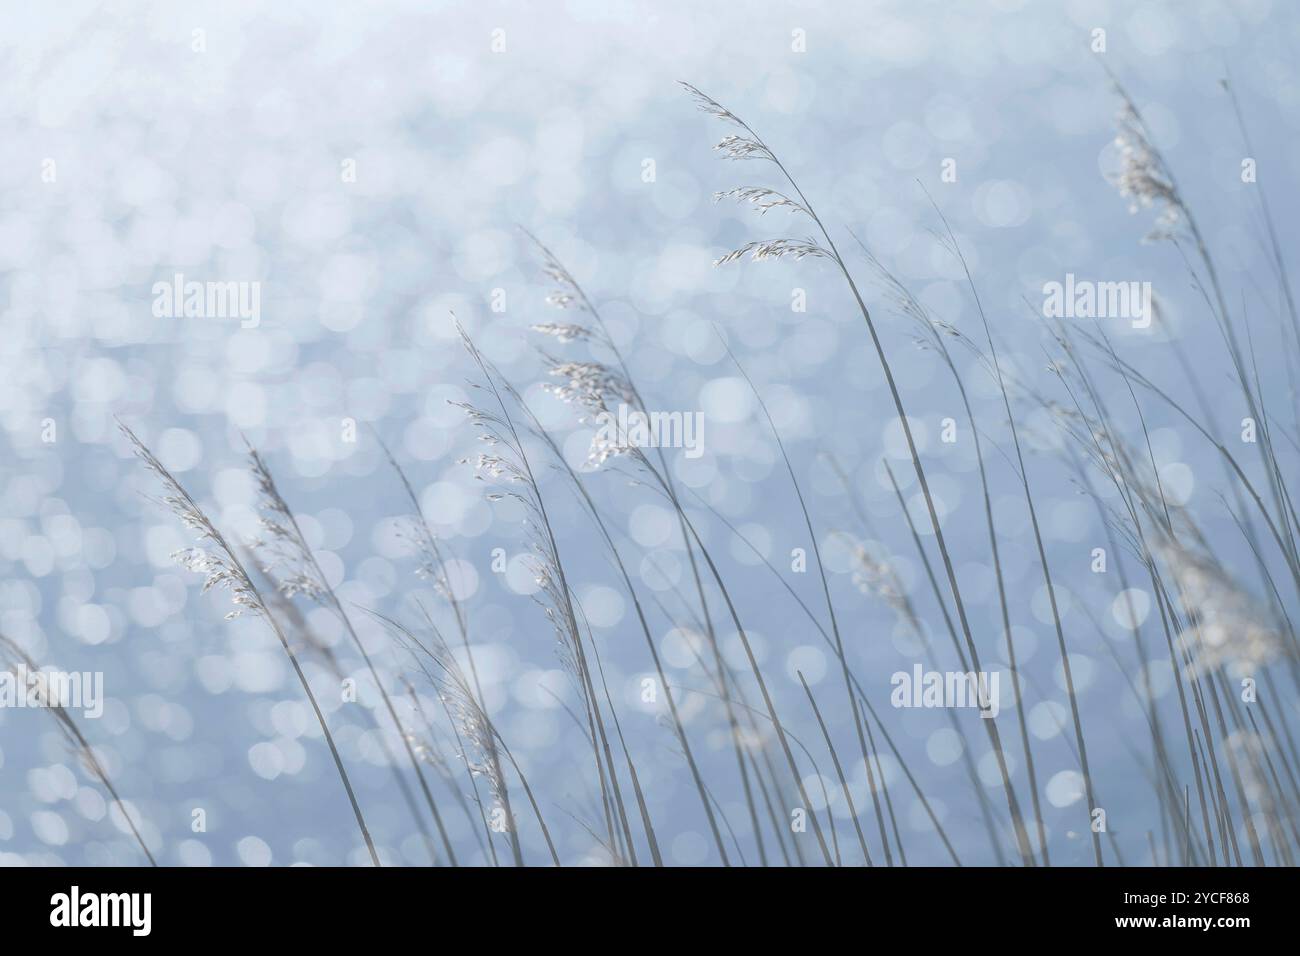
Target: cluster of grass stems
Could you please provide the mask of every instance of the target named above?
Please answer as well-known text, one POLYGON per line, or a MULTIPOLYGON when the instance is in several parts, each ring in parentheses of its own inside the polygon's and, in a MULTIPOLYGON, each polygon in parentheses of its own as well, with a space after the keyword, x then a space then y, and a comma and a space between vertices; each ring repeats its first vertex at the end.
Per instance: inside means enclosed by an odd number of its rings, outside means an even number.
MULTIPOLYGON (((1194 411, 1124 357, 1101 325, 1053 323, 1043 354, 1054 383, 1043 390, 1010 363, 962 247, 933 200, 937 236, 962 274, 978 323, 971 333, 934 316, 849 230, 848 256, 778 154, 747 123, 695 87, 685 87, 698 106, 730 129, 717 148, 728 158, 756 163, 775 177, 776 186, 746 186, 717 195, 802 219, 814 236, 752 241, 718 260, 821 259, 835 272, 863 324, 906 444, 924 514, 915 515, 888 460, 882 463, 924 582, 913 595, 904 590, 887 561, 858 546, 860 599, 881 600, 918 643, 931 670, 983 671, 987 660, 1004 660, 1015 706, 1010 718, 966 720, 971 712, 943 711, 962 748, 944 804, 967 804, 980 819, 988 850, 949 833, 889 717, 852 666, 855 608, 834 595, 821 550, 833 534, 852 542, 879 537, 858 490, 832 450, 818 456, 843 484, 846 526, 820 524, 764 397, 734 355, 727 355, 750 388, 781 460, 813 560, 813 590, 777 567, 723 515, 675 478, 663 449, 593 445, 590 470, 577 470, 523 397, 457 324, 475 375, 465 413, 487 449, 473 461, 492 498, 520 506, 544 615, 575 693, 565 709, 585 741, 591 805, 564 809, 590 841, 576 859, 632 866, 668 863, 615 697, 607 684, 600 648, 569 579, 571 547, 552 519, 554 495, 573 495, 627 598, 664 706, 662 726, 683 766, 717 865, 907 866, 910 855, 950 862, 1050 866, 1060 842, 1049 837, 1026 699, 1039 691, 1019 666, 1012 634, 1016 599, 1004 574, 1005 541, 994 517, 995 467, 1006 468, 1029 517, 1033 570, 1048 601, 1069 722, 1060 729, 1085 793, 1068 811, 1069 827, 1088 835, 1090 862, 1104 865, 1292 865, 1300 848, 1300 765, 1285 684, 1300 692, 1300 650, 1287 608, 1291 589, 1300 595, 1300 524, 1276 440, 1296 446, 1297 410, 1272 407, 1260 377, 1244 305, 1235 311, 1193 213, 1130 96, 1115 83, 1121 105, 1122 193, 1159 213, 1155 238, 1172 243, 1221 338, 1241 405, 1258 426, 1259 442, 1243 445, 1215 428, 1212 401, 1175 338, 1167 343, 1184 368, 1194 411), (971 439, 1000 627, 981 632, 973 618, 877 314, 867 305, 863 273, 883 305, 950 378, 971 439), (1121 647, 1085 607, 1096 638, 1066 628, 1026 453, 1032 447, 1054 447, 1076 489, 1095 505, 1119 595, 1148 590, 1154 611, 1121 647), (798 673, 807 711, 781 714, 715 550, 696 522, 708 514, 748 549, 825 645, 837 675, 818 692, 798 673), (1100 789, 1071 663, 1080 646, 1101 647, 1143 712, 1149 740, 1125 737, 1133 764, 1144 769, 1159 829, 1092 827, 1091 808, 1109 808, 1111 823, 1126 816, 1100 789), (1223 505, 1253 557, 1259 594, 1247 592, 1224 565, 1193 515, 1165 494, 1147 423, 1154 409, 1187 426, 1223 465, 1223 505), (610 473, 623 475, 670 510, 689 573, 669 607, 629 570, 631 546, 592 489, 610 473), (659 621, 697 637, 692 686, 670 680, 656 636, 659 621), (708 705, 726 727, 726 759, 706 778, 700 750, 715 733, 696 718, 708 705), (972 375, 985 375, 998 399, 1001 421, 981 421, 970 394, 972 375), (906 838, 898 816, 914 797, 933 830, 906 838), (1178 706, 1161 709, 1151 676, 1167 660, 1178 706), (985 787, 974 758, 981 734, 996 763, 996 786, 985 787), (855 806, 847 775, 858 766, 867 775, 869 804, 855 806), (822 770, 832 774, 849 812, 836 821, 822 770), (1243 702, 1231 677, 1244 674, 1258 680, 1258 701, 1243 702), (1052 422, 1053 435, 1030 442, 1029 420, 1052 422), (738 668, 723 651, 731 633, 744 653, 738 668), (903 780, 887 787, 883 753, 901 770, 903 780), (747 816, 739 835, 727 808, 747 816), (846 722, 853 728, 846 742, 831 731, 846 722), (808 827, 790 827, 797 808, 808 827), (796 720, 816 729, 796 737, 796 720)), ((376 435, 411 517, 408 528, 420 571, 443 604, 405 621, 345 603, 331 586, 262 456, 250 445, 247 464, 259 490, 263 535, 247 546, 234 547, 140 439, 123 424, 125 437, 164 489, 162 501, 199 539, 178 560, 232 595, 235 611, 260 617, 286 654, 317 719, 371 863, 382 863, 346 766, 300 660, 308 656, 341 680, 345 673, 333 649, 315 636, 296 602, 307 601, 331 613, 364 664, 382 707, 359 709, 380 743, 401 798, 435 865, 462 865, 445 815, 463 814, 481 860, 495 866, 576 862, 556 844, 548 819, 559 805, 538 795, 493 718, 477 668, 472 622, 446 541, 439 540, 406 471, 376 435), (354 625, 359 614, 381 624, 402 651, 403 668, 378 668, 354 625)), ((558 346, 585 345, 580 359, 542 353, 551 392, 587 417, 618 407, 651 410, 597 304, 549 248, 526 233, 556 290, 547 299, 570 319, 533 327, 558 346)), ((1291 385, 1300 348, 1300 325, 1281 248, 1261 184, 1256 193, 1291 385)), ((60 707, 53 714, 92 775, 110 792, 149 863, 155 859, 73 717, 60 707)), ((1225 81, 1243 141, 1249 143, 1240 107, 1225 81)), ((12 641, 0 648, 35 669, 12 641)))

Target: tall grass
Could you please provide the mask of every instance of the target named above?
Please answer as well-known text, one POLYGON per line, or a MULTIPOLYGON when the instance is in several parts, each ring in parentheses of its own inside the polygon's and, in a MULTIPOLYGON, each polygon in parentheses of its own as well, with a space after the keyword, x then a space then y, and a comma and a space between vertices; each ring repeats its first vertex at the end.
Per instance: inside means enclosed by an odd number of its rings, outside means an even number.
MULTIPOLYGON (((850 229, 846 256, 794 172, 748 122, 694 86, 684 86, 698 107, 729 129, 716 150, 770 172, 778 185, 742 185, 716 195, 801 221, 814 235, 745 241, 715 264, 783 259, 828 267, 870 350, 906 449, 906 475, 883 459, 845 467, 831 436, 809 457, 781 432, 763 375, 752 376, 721 335, 724 351, 753 395, 756 423, 779 457, 788 491, 763 503, 787 512, 815 573, 793 576, 716 502, 684 482, 672 453, 604 435, 579 462, 528 389, 518 390, 459 325, 475 398, 458 403, 487 450, 467 461, 487 484, 486 500, 517 506, 547 631, 571 681, 556 701, 584 745, 564 755, 570 780, 540 777, 507 739, 506 706, 488 694, 473 605, 455 571, 455 540, 436 535, 414 472, 373 435, 399 486, 418 577, 433 584, 435 607, 415 596, 416 618, 346 604, 328 578, 260 453, 247 450, 263 513, 263 539, 252 544, 270 590, 156 456, 124 425, 127 442, 165 489, 162 504, 200 538, 178 560, 273 630, 313 710, 373 864, 381 862, 341 754, 298 658, 301 647, 343 674, 342 653, 314 640, 293 599, 306 598, 335 616, 378 691, 388 725, 367 714, 418 828, 448 863, 672 865, 672 835, 695 826, 708 833, 710 864, 906 866, 915 861, 1050 866, 1085 856, 1093 864, 1293 865, 1300 856, 1300 759, 1290 690, 1300 690, 1300 643, 1291 622, 1300 592, 1300 523, 1294 485, 1300 325, 1280 236, 1262 188, 1258 208, 1292 401, 1281 402, 1259 366, 1261 322, 1224 280, 1207 237, 1134 99, 1119 84, 1119 193, 1158 217, 1150 238, 1172 245, 1222 349, 1192 364, 1174 339, 1169 349, 1189 378, 1185 387, 1162 382, 1103 325, 1040 324, 1047 383, 1023 372, 1022 353, 1007 348, 1012 319, 986 304, 984 282, 938 202, 936 240, 954 262, 977 319, 972 333, 928 307, 850 229), (881 606, 931 669, 977 672, 1003 654, 1014 694, 1012 715, 977 719, 948 707, 942 717, 960 746, 960 766, 930 769, 883 693, 889 650, 862 621, 865 601, 881 606), (918 440, 900 379, 893 320, 937 361, 972 441, 978 530, 967 539, 953 534, 932 481, 941 467, 918 440), (1043 504, 1064 491, 1081 494, 1093 510, 1112 570, 1093 587, 1133 639, 1117 640, 1098 608, 1065 606, 1068 556, 1051 551, 1043 504), (609 480, 630 478, 635 499, 664 508, 690 575, 656 593, 635 571, 645 550, 625 533, 609 480), (1223 467, 1217 510, 1180 500, 1169 487, 1152 432, 1173 421, 1223 467), (835 673, 833 693, 799 668, 783 681, 753 640, 753 622, 777 610, 823 641, 835 673), (634 615, 607 636, 589 620, 574 579, 585 549, 602 557, 634 615), (1032 601, 1028 585, 1044 596, 1060 692, 1048 690, 1042 666, 1023 660, 1014 636, 1032 601), (1078 653, 1104 654, 1106 687, 1137 702, 1137 732, 1088 700, 1074 672, 1078 653), (1227 371, 1235 401, 1255 423, 1259 440, 1241 451, 1216 416, 1215 385, 1197 370, 1214 362, 1227 371), (631 659, 646 667, 663 705, 651 730, 620 684, 631 659), (978 618, 962 560, 987 559, 993 575, 988 621, 978 618), (1076 767, 1082 793, 1053 816, 1047 773, 1076 767), (1028 546, 1001 525, 994 505, 1009 493, 1028 517, 1028 546), (353 623, 359 610, 381 624, 393 646, 368 646, 353 623), (1121 755, 1100 750, 1115 741, 1146 784, 1109 780, 1121 755), (866 508, 862 471, 876 470, 888 508, 866 508), (664 634, 686 635, 692 661, 667 660, 664 634), (643 741, 670 748, 673 760, 649 773, 643 741), (746 572, 727 565, 724 543, 754 558, 746 572), (471 836, 458 838, 441 807, 458 807, 471 836), (904 583, 902 551, 914 554, 920 584, 904 583), (680 773, 684 797, 671 798, 663 774, 680 773), (403 741, 396 760, 382 736, 389 726, 403 741), (832 472, 844 494, 827 494, 821 465, 832 472), (903 540, 898 558, 867 541, 903 540), (904 489, 914 480, 920 509, 914 514, 904 489), (1062 830, 1088 834, 1077 853, 1062 830), (1244 546, 1252 561, 1240 566, 1228 555, 1244 546), (1013 554, 1034 569, 1018 580, 1013 554), (977 760, 981 732, 991 764, 977 760), (1094 826, 1098 809, 1116 825, 1094 826)), ((552 249, 527 232, 566 320, 534 323, 545 389, 587 424, 623 405, 646 415, 672 401, 672 383, 637 374, 635 353, 552 249)), ((145 858, 155 859, 75 721, 55 711, 61 729, 120 808, 145 858)), ((1241 141, 1250 146, 1245 110, 1224 81, 1241 141)), ((854 409, 865 429, 880 409, 854 409)), ((11 659, 26 659, 17 643, 1 642, 11 659)), ((519 648, 544 645, 519 632, 519 648)))
POLYGON ((203 590, 224 589, 229 592, 235 607, 226 616, 227 621, 248 612, 265 620, 286 654, 317 719, 373 865, 381 866, 378 854, 342 759, 316 697, 280 622, 270 611, 268 605, 232 546, 185 489, 128 426, 120 422, 121 429, 136 455, 163 486, 164 496, 159 503, 174 514, 187 529, 195 533, 200 546, 176 554, 174 558, 187 569, 205 575, 203 590))
MULTIPOLYGON (((158 866, 154 856, 140 833, 135 821, 119 794, 105 766, 68 709, 60 701, 46 697, 38 702, 48 711, 68 745, 86 771, 107 790, 127 825, 136 843, 151 866, 158 866)), ((16 641, 0 633, 0 660, 15 677, 20 673, 25 677, 40 672, 41 668, 16 641)))

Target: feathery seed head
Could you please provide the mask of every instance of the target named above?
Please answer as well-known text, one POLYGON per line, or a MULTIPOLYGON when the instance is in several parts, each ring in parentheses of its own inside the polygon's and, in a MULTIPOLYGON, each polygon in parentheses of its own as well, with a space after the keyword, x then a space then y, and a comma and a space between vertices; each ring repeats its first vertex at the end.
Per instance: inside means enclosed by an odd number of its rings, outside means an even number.
POLYGON ((769 240, 751 241, 715 260, 714 265, 718 266, 738 261, 748 255, 755 261, 788 257, 798 261, 808 257, 831 259, 831 254, 810 239, 800 240, 781 238, 769 240))

